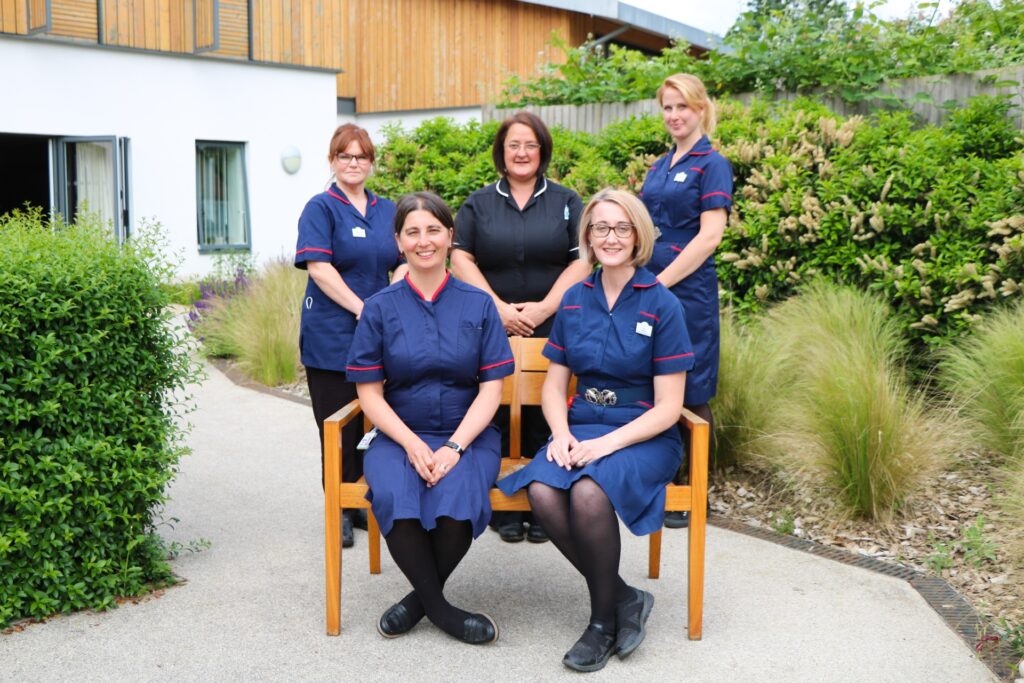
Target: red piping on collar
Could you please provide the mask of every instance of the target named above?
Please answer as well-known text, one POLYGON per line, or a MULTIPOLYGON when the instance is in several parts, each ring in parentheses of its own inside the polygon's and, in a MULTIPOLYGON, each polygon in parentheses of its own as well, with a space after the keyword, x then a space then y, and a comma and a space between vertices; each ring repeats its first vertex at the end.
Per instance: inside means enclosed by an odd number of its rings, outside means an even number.
POLYGON ((656 281, 652 283, 634 283, 633 286, 635 288, 648 288, 656 286, 659 283, 656 281))
POLYGON ((334 192, 332 189, 328 188, 326 191, 329 195, 341 201, 347 205, 351 205, 351 202, 344 197, 334 192))
POLYGON ((587 281, 583 281, 583 285, 592 288, 594 287, 594 284, 591 282, 587 281))
POLYGON ((450 277, 450 272, 446 272, 445 278, 429 300, 413 283, 407 273, 404 278, 412 290, 418 294, 423 300, 432 302, 435 301, 439 293, 446 285, 450 277))

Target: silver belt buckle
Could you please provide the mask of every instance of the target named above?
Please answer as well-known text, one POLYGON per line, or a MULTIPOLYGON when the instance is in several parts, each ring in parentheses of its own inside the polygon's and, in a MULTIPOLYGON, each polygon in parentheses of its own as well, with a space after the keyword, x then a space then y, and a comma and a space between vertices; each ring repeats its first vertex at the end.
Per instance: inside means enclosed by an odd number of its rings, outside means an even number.
POLYGON ((608 389, 600 390, 592 387, 587 389, 584 395, 585 400, 595 405, 608 406, 614 406, 617 402, 617 397, 614 391, 608 389))

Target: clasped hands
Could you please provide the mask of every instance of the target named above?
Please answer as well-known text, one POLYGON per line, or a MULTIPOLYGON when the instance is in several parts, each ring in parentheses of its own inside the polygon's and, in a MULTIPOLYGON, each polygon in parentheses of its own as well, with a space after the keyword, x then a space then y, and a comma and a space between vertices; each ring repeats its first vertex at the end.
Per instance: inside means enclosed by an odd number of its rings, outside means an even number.
POLYGON ((542 302, 533 302, 513 303, 501 302, 498 307, 503 326, 509 335, 531 336, 535 328, 541 325, 550 317, 551 313, 542 302))
POLYGON ((406 450, 407 456, 410 463, 429 488, 435 485, 454 468, 461 458, 457 452, 446 446, 433 450, 424 442, 418 439, 416 443, 406 450))
POLYGON ((547 447, 547 459, 568 470, 583 467, 610 454, 612 450, 603 438, 592 439, 581 441, 570 435, 553 436, 547 447))

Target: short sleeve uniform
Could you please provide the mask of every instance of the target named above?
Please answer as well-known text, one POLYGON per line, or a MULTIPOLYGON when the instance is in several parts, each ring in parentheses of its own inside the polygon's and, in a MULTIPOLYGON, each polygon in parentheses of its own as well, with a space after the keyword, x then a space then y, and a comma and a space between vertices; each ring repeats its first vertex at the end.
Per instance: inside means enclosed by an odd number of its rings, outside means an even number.
MULTIPOLYGON (((730 163, 713 148, 705 135, 674 164, 670 165, 675 149, 658 159, 648 173, 639 196, 646 206, 659 233, 648 269, 656 275, 666 268, 700 231, 700 213, 718 208, 730 211, 732 206, 733 176, 730 163)), ((716 394, 719 354, 719 318, 718 285, 714 256, 710 257, 694 272, 671 288, 684 308, 688 330, 694 347, 695 367, 687 376, 685 403, 693 405, 705 403, 716 394)))
MULTIPOLYGON (((471 194, 457 213, 454 247, 472 255, 489 285, 501 300, 509 302, 539 301, 546 296, 554 283, 570 262, 578 258, 577 230, 583 204, 575 192, 541 176, 537 181, 535 192, 521 211, 517 205, 504 178, 471 194)), ((550 318, 535 330, 535 336, 548 336, 552 322, 550 318)))
MULTIPOLYGON (((352 205, 335 184, 330 189, 312 198, 305 207, 299 220, 297 244, 294 265, 305 270, 309 261, 328 261, 341 275, 346 285, 363 300, 388 285, 388 276, 401 262, 393 231, 394 203, 369 192, 365 217, 352 205)), ((355 316, 327 296, 310 277, 303 298, 300 331, 300 355, 302 364, 307 367, 343 372, 356 324, 355 316)))
MULTIPOLYGON (((570 429, 576 440, 596 439, 634 420, 653 406, 653 378, 657 375, 689 371, 695 362, 680 302, 646 270, 640 267, 609 311, 599 271, 566 292, 543 355, 553 362, 567 366, 577 378, 579 393, 572 398, 568 416, 570 429), (613 407, 588 403, 581 394, 588 388, 613 390, 621 399, 613 407)), ((590 477, 603 488, 623 522, 638 536, 660 529, 663 519, 666 486, 680 467, 682 450, 679 432, 674 426, 647 441, 635 444, 580 468, 567 471, 545 457, 546 444, 529 465, 501 480, 497 485, 508 495, 536 480, 557 488, 567 489, 581 477, 590 477)))
MULTIPOLYGON (((480 383, 503 378, 515 370, 510 346, 492 299, 487 293, 449 276, 430 300, 406 279, 392 285, 366 300, 347 361, 347 379, 356 383, 384 381, 385 398, 399 418, 435 451, 451 438, 478 393, 480 383)), ((490 425, 469 445, 454 469, 432 488, 428 488, 407 459, 404 449, 382 432, 371 442, 363 461, 373 511, 385 536, 396 519, 418 519, 427 530, 433 529, 439 516, 471 521, 475 537, 484 531, 491 514, 489 491, 496 478, 500 459, 500 437, 496 428, 490 425)))

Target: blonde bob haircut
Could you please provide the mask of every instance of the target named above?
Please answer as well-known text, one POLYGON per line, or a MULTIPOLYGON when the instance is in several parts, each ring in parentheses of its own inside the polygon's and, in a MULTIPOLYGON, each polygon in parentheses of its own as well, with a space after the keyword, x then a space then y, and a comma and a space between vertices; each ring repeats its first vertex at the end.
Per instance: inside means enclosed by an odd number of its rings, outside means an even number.
POLYGON ((697 77, 690 74, 679 73, 667 77, 657 91, 657 98, 659 105, 663 105, 663 96, 666 89, 670 87, 679 93, 689 108, 702 110, 701 126, 704 133, 710 137, 713 133, 717 122, 714 103, 709 99, 704 83, 697 77))
POLYGON ((641 267, 651 259, 656 238, 654 225, 644 204, 630 192, 613 188, 605 188, 594 194, 583 211, 580 219, 579 240, 579 256, 592 266, 596 264, 596 258, 590 246, 590 227, 594 210, 597 205, 606 202, 614 204, 621 208, 635 228, 636 241, 631 262, 634 267, 641 267))

